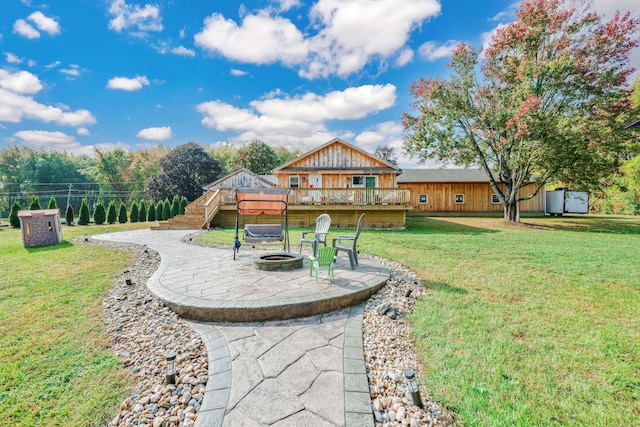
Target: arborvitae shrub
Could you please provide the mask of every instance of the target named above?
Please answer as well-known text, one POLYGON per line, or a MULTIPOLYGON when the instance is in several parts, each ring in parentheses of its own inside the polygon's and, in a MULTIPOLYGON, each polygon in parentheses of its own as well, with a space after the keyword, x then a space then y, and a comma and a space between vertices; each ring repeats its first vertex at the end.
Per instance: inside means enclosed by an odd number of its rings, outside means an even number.
POLYGON ((169 198, 165 198, 163 205, 163 213, 162 211, 163 220, 166 220, 170 218, 171 216, 171 205, 168 199, 169 198))
POLYGON ((124 203, 121 203, 120 206, 118 218, 118 222, 122 224, 127 222, 127 212, 126 207, 124 203))
POLYGON ((139 211, 138 218, 139 222, 146 222, 147 220, 147 209, 146 202, 142 198, 139 203, 139 211))
POLYGON ((115 203, 112 199, 108 205, 107 212, 107 221, 109 224, 113 224, 116 222, 117 218, 117 214, 116 210, 115 203))
POLYGON ((55 197, 51 196, 49 200, 47 209, 57 209, 57 203, 55 197))
POLYGON ((183 214, 185 213, 185 209, 188 204, 188 199, 184 196, 182 196, 180 202, 179 214, 183 214))
POLYGON ((22 207, 20 203, 16 200, 12 205, 10 214, 9 218, 11 226, 15 228, 20 228, 20 222, 18 216, 18 211, 22 209, 22 207))
POLYGON ((78 222, 79 225, 88 225, 88 224, 90 220, 90 215, 88 206, 88 202, 86 198, 83 198, 81 204, 78 222))
POLYGON ((65 215, 65 217, 67 225, 72 226, 73 226, 74 218, 73 208, 72 205, 68 205, 65 215))
POLYGON ((36 196, 32 196, 31 202, 30 203, 29 210, 40 210, 42 209, 40 204, 39 202, 39 198, 36 196))
POLYGON ((156 207, 154 202, 152 200, 150 203, 149 201, 147 220, 150 221, 155 221, 156 219, 156 207))
POLYGON ((164 205, 163 201, 158 201, 156 205, 156 220, 160 221, 163 220, 163 215, 164 205))
POLYGON ((106 221, 106 212, 103 200, 99 200, 96 205, 96 207, 94 213, 94 223, 97 225, 101 225, 105 223, 106 221))
POLYGON ((171 207, 171 217, 174 217, 179 214, 180 199, 179 198, 177 195, 175 195, 172 200, 171 207))
POLYGON ((130 222, 138 222, 139 220, 139 212, 138 205, 136 201, 133 201, 130 208, 130 222))

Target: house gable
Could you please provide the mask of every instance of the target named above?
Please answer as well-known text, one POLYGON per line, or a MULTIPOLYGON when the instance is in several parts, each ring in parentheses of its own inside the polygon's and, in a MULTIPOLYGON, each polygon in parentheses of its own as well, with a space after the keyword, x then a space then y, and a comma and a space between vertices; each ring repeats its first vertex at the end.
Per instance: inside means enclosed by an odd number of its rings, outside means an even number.
POLYGON ((325 172, 334 171, 339 171, 346 172, 353 171, 375 173, 393 173, 397 175, 399 172, 397 167, 362 150, 340 139, 336 138, 321 146, 277 168, 273 171, 274 175, 285 173, 297 173, 303 171, 308 172, 321 171, 325 172))
POLYGON ((275 187, 276 184, 261 176, 256 174, 245 168, 240 168, 221 178, 214 182, 203 187, 204 190, 216 188, 268 188, 275 187))

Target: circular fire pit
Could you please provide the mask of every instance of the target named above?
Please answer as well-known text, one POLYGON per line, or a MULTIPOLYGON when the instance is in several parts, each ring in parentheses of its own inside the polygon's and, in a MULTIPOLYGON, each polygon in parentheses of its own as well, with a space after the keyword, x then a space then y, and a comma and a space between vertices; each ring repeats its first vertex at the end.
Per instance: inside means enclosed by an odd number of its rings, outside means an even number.
POLYGON ((281 252, 283 253, 269 253, 256 256, 253 257, 253 265, 260 270, 271 271, 288 271, 302 268, 303 264, 303 256, 295 254, 281 252))

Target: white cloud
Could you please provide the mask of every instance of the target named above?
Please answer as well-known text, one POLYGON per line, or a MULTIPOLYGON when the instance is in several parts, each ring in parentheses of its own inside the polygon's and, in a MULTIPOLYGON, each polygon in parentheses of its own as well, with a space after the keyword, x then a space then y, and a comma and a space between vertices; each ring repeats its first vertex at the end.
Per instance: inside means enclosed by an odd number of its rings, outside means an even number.
POLYGON ((410 48, 407 47, 400 52, 397 59, 396 60, 396 66, 400 67, 405 65, 410 62, 413 58, 414 54, 414 51, 410 48))
POLYGON ((109 14, 114 18, 109 21, 108 28, 120 33, 124 29, 133 28, 138 31, 144 33, 152 31, 156 32, 163 30, 162 18, 158 7, 147 3, 144 7, 128 5, 124 0, 112 0, 109 10, 109 14))
POLYGON ((54 132, 37 130, 27 130, 16 132, 13 136, 18 139, 26 146, 35 149, 49 151, 64 151, 73 155, 86 155, 91 157, 95 156, 95 147, 103 151, 107 151, 119 148, 129 151, 129 146, 120 142, 116 143, 104 143, 84 146, 71 135, 58 131, 54 132))
POLYGON ((279 145, 294 144, 304 141, 308 143, 312 140, 316 142, 327 138, 328 134, 325 122, 329 120, 351 120, 363 118, 371 114, 393 106, 396 99, 396 86, 388 85, 368 85, 349 88, 343 91, 336 91, 323 95, 309 93, 291 98, 282 96, 251 101, 250 108, 238 108, 227 103, 219 101, 211 101, 197 105, 197 110, 203 114, 202 124, 220 131, 229 131, 238 132, 237 139, 246 141, 257 138, 265 142, 279 145))
POLYGON ((61 64, 61 61, 56 61, 52 63, 45 66, 46 69, 51 69, 55 68, 61 64))
POLYGON ((35 24, 38 28, 38 29, 47 33, 50 35, 57 35, 61 32, 59 23, 55 19, 45 16, 42 12, 36 11, 30 15, 27 19, 35 24))
POLYGON ((31 94, 39 92, 44 87, 37 76, 27 71, 20 71, 12 74, 3 69, 0 69, 0 87, 11 91, 18 94, 31 94))
POLYGON ((86 128, 85 128, 82 127, 77 129, 77 134, 81 136, 90 136, 90 131, 86 128))
POLYGON ((633 16, 640 14, 640 3, 636 0, 593 0, 593 10, 602 15, 605 20, 612 18, 616 11, 620 11, 622 15, 627 12, 631 12, 633 16))
POLYGON ((143 88, 141 87, 150 85, 150 83, 146 76, 136 76, 135 78, 115 77, 109 80, 107 84, 107 88, 114 89, 129 91, 133 91, 138 90, 143 88))
MULTIPOLYGON (((440 13, 440 2, 435 0, 320 0, 310 10, 311 25, 304 34, 290 21, 268 8, 252 14, 247 13, 240 24, 217 13, 206 19, 202 30, 194 38, 197 46, 235 61, 256 64, 269 64, 279 62, 286 66, 299 68, 299 76, 310 79, 335 75, 345 77, 360 70, 371 60, 379 60, 382 68, 388 59, 394 59, 397 66, 405 65, 412 57, 406 45, 411 32, 422 25, 427 19, 440 13)), ((278 2, 281 11, 299 5, 297 0, 278 2)))
POLYGON ((498 21, 503 22, 507 21, 512 21, 516 19, 516 13, 520 7, 520 2, 510 4, 506 9, 505 9, 489 19, 489 21, 498 21))
POLYGON ((162 141, 169 139, 173 137, 172 128, 168 126, 166 127, 152 127, 144 129, 138 132, 137 137, 140 138, 149 140, 162 141))
POLYGON ((291 8, 300 6, 301 4, 300 0, 280 0, 276 3, 279 3, 279 11, 285 12, 291 9, 291 8))
POLYGON ((42 104, 34 100, 32 97, 13 92, 4 88, 0 88, 0 122, 5 122, 20 123, 24 118, 47 122, 54 122, 61 125, 75 126, 79 126, 96 123, 96 119, 89 111, 84 109, 72 111, 66 106, 56 107, 42 104))
POLYGON ((23 19, 18 19, 14 24, 13 28, 14 32, 19 34, 26 38, 33 39, 40 37, 40 32, 38 31, 32 26, 23 19))
POLYGON ((80 76, 81 72, 81 70, 79 66, 75 64, 70 64, 69 68, 65 69, 60 69, 60 72, 69 76, 76 77, 80 76))
POLYGON ((240 27, 232 20, 225 19, 221 14, 216 13, 205 19, 205 26, 202 31, 194 36, 195 44, 213 53, 217 53, 229 59, 245 63, 264 64, 274 63, 279 61, 287 65, 300 64, 307 56, 307 44, 302 33, 287 19, 279 17, 271 17, 263 12, 257 15, 246 15, 240 27))
POLYGON ((194 57, 196 52, 183 46, 179 46, 171 49, 171 53, 178 55, 185 56, 194 57))
POLYGON ((243 76, 248 74, 248 72, 241 70, 232 68, 229 73, 235 76, 243 76))
POLYGON ((459 41, 454 40, 450 40, 442 44, 436 41, 428 41, 421 45, 418 51, 420 56, 429 62, 433 62, 437 60, 451 56, 456 47, 459 43, 459 41))
POLYGON ((320 0, 312 7, 311 19, 315 26, 321 28, 318 34, 310 38, 311 62, 299 73, 303 77, 311 78, 324 77, 333 74, 343 77, 360 70, 366 63, 375 58, 386 58, 394 56, 397 52, 405 47, 411 31, 419 26, 427 19, 440 13, 440 3, 436 0, 354 0, 347 2, 343 0, 320 0))
POLYGON ((8 52, 4 52, 5 54, 5 59, 7 63, 13 63, 18 64, 22 62, 23 60, 16 55, 12 53, 8 52))

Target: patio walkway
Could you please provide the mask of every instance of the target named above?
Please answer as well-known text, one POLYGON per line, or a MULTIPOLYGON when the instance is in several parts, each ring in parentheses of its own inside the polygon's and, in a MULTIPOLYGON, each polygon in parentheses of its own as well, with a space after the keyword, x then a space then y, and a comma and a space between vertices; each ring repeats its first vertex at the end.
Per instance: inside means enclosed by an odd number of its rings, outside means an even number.
POLYGON ((340 257, 335 268, 335 282, 330 284, 325 268, 321 271, 318 282, 310 277, 306 258, 302 269, 286 272, 268 272, 255 269, 250 259, 257 251, 242 251, 234 262, 232 250, 192 245, 179 241, 193 231, 163 231, 138 230, 126 232, 103 234, 92 238, 148 245, 162 256, 160 266, 147 283, 149 290, 183 317, 188 318, 206 345, 209 362, 209 379, 196 426, 374 426, 362 345, 362 315, 366 299, 384 285, 389 276, 388 270, 371 260, 361 259, 358 267, 351 271, 347 257, 340 257))

